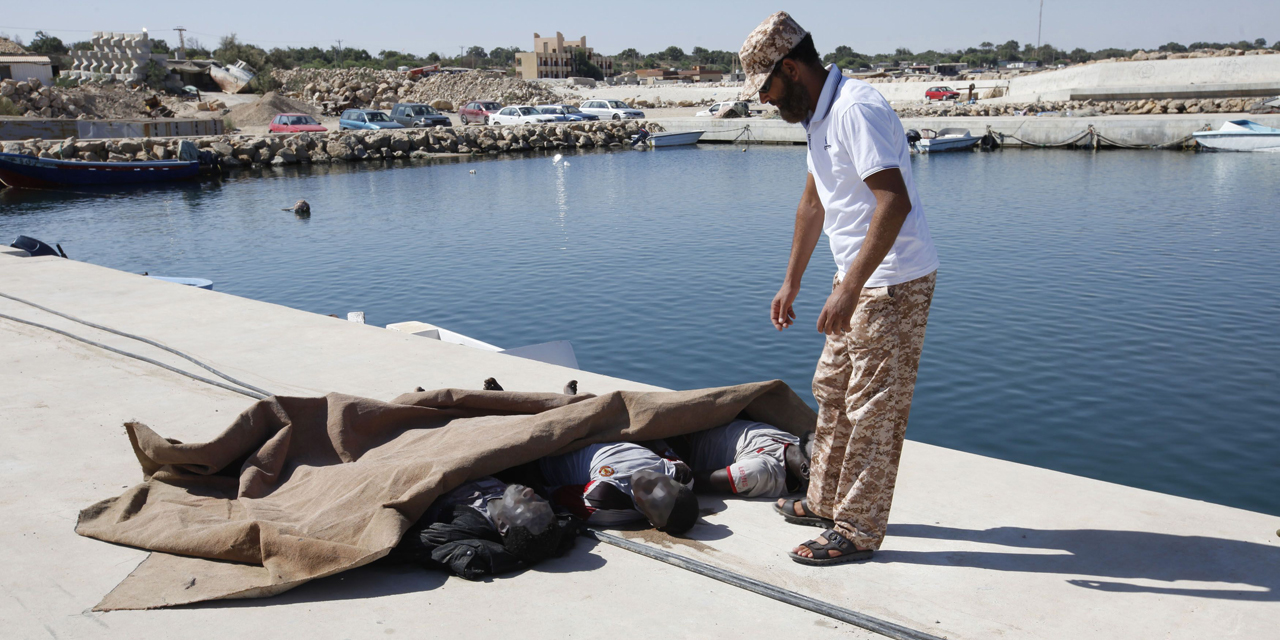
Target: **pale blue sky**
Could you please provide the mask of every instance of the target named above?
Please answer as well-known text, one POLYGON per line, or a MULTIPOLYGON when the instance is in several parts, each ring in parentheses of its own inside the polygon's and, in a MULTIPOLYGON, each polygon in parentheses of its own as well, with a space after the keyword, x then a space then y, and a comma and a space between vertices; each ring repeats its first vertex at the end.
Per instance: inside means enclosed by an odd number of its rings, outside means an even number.
MULTIPOLYGON (((0 32, 19 34, 28 42, 36 29, 44 29, 68 42, 87 38, 92 30, 137 31, 146 26, 153 35, 176 45, 174 26, 184 26, 206 46, 215 46, 219 36, 235 31, 243 40, 264 46, 333 46, 336 40, 374 53, 384 48, 423 54, 433 51, 456 54, 460 45, 531 47, 533 31, 552 36, 558 30, 571 40, 586 34, 590 46, 607 55, 631 47, 647 53, 671 46, 737 50, 746 34, 774 10, 787 10, 813 34, 820 52, 844 43, 863 53, 891 52, 900 45, 916 50, 972 47, 985 40, 1000 44, 1010 39, 1035 43, 1039 0, 915 0, 907 2, 849 0, 781 3, 754 0, 614 2, 574 0, 411 2, 404 0, 361 1, 261 2, 222 0, 215 2, 115 2, 72 0, 33 2, 6 1, 0 16, 0 32)), ((1068 50, 1077 47, 1153 48, 1167 42, 1280 40, 1280 0, 1045 0, 1043 42, 1068 50)))

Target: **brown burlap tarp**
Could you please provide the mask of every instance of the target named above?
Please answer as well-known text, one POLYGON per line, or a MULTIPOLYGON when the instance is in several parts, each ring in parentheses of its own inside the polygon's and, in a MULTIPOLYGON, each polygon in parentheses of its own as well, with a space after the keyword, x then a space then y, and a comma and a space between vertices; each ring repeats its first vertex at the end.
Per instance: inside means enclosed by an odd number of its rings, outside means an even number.
POLYGON ((741 415, 797 434, 813 428, 817 416, 780 380, 713 389, 672 392, 615 392, 600 396, 445 390, 406 394, 388 402, 337 394, 316 398, 273 397, 255 403, 210 443, 185 444, 163 438, 142 423, 125 425, 144 474, 144 483, 83 510, 75 530, 81 535, 156 551, 94 608, 100 610, 156 608, 216 599, 271 596, 315 579, 367 564, 386 555, 438 495, 468 480, 592 443, 663 438, 721 425, 741 415))

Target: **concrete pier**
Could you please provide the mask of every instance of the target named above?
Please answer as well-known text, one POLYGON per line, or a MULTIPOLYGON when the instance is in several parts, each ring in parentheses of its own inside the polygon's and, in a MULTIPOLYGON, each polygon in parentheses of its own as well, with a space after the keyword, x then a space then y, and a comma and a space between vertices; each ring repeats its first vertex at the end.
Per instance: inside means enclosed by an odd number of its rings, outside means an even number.
MULTIPOLYGON (((42 330, 0 318, 0 499, 7 523, 0 531, 0 614, 7 637, 232 637, 282 631, 289 637, 339 638, 396 635, 473 638, 639 635, 662 637, 873 637, 873 634, 611 547, 582 541, 569 556, 516 575, 476 584, 419 569, 370 566, 322 579, 272 599, 231 601, 167 610, 93 613, 88 610, 146 556, 146 552, 79 537, 73 531, 78 510, 139 481, 141 473, 120 424, 136 419, 185 442, 207 440, 253 400, 42 330)), ((784 524, 764 501, 705 499, 712 510, 685 540, 644 531, 625 533, 628 537, 929 634, 952 639, 1025 638, 1272 638, 1280 615, 1280 518, 1129 488, 908 441, 887 542, 869 563, 819 569, 791 563, 784 552, 818 530, 784 524)), ((280 394, 307 395, 339 391, 387 400, 416 386, 479 388, 484 377, 496 376, 507 389, 556 391, 571 377, 592 393, 649 386, 169 283, 66 259, 21 257, 0 250, 0 291, 182 350, 238 378, 280 394)), ((0 312, 58 328, 198 373, 204 372, 164 352, 0 298, 0 312)))
MULTIPOLYGON (((1174 114, 1154 116, 1129 115, 1085 117, 980 117, 906 118, 901 120, 905 129, 941 129, 951 127, 968 129, 973 135, 981 135, 989 129, 1007 136, 1005 144, 1009 146, 1024 146, 1015 137, 1034 145, 1053 145, 1074 138, 1091 127, 1101 136, 1122 144, 1147 146, 1169 144, 1205 128, 1218 129, 1227 120, 1248 119, 1267 126, 1280 127, 1280 115, 1220 114, 1174 114)), ((745 118, 741 119, 704 118, 675 118, 656 120, 670 132, 704 130, 702 142, 752 142, 806 144, 803 126, 776 119, 745 118)))

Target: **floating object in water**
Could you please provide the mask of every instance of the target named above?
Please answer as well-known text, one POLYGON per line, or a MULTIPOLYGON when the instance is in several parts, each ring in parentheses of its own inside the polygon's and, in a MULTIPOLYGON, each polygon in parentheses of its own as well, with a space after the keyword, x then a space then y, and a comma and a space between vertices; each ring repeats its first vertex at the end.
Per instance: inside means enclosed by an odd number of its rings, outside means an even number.
POLYGON ((553 164, 557 163, 561 161, 563 157, 562 154, 557 153, 553 158, 553 164))
POLYGON ((570 165, 571 164, 567 161, 566 160, 563 164, 564 167, 569 167, 570 165))
POLYGON ((497 382, 495 378, 491 377, 484 380, 483 385, 483 390, 496 391, 504 391, 503 387, 497 382))
POLYGON ((195 287, 200 289, 213 290, 213 283, 210 279, 191 277, 152 276, 144 273, 147 277, 158 280, 195 287))
POLYGON ((292 207, 283 209, 283 211, 290 211, 301 217, 309 217, 311 212, 309 203, 303 199, 299 199, 292 207))
POLYGON ((473 169, 468 172, 471 174, 476 174, 476 171, 473 169))

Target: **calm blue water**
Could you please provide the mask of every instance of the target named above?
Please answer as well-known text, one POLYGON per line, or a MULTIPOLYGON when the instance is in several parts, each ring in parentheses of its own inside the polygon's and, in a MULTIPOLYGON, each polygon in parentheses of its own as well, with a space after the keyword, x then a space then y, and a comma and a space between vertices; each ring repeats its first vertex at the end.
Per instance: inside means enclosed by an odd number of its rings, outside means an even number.
MULTIPOLYGON (((583 369, 674 388, 693 388, 781 377, 805 397, 823 338, 812 329, 834 270, 824 243, 815 254, 797 305, 798 325, 780 334, 768 322, 768 306, 785 270, 794 210, 806 170, 802 147, 708 147, 574 156, 566 170, 541 157, 385 169, 368 166, 327 167, 240 177, 221 184, 141 191, 111 196, 0 193, 0 238, 9 243, 19 232, 60 244, 76 259, 130 271, 212 278, 218 290, 325 314, 364 310, 371 324, 423 319, 504 347, 571 338, 583 369), (279 211, 301 196, 313 204, 310 221, 279 211)), ((1058 470, 1280 515, 1280 300, 1276 267, 1280 259, 1280 154, 1006 151, 916 158, 914 167, 942 263, 908 436, 913 439, 1058 470)))

